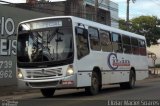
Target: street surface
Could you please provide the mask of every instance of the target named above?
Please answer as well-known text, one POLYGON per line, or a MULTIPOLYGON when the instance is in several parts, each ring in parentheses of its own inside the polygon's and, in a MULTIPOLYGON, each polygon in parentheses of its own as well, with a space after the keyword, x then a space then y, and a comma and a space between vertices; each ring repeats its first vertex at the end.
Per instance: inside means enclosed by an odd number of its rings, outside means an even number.
POLYGON ((108 100, 160 100, 160 78, 153 78, 151 79, 147 79, 142 81, 138 81, 136 84, 136 87, 133 89, 120 89, 119 85, 107 85, 106 87, 102 89, 98 95, 92 96, 86 95, 83 89, 75 90, 71 89, 67 90, 57 90, 52 98, 44 98, 41 94, 40 92, 33 93, 27 94, 23 94, 11 96, 8 96, 0 97, 0 100, 3 100, 2 104, 4 101, 5 100, 14 100, 14 102, 18 102, 18 105, 15 106, 38 106, 104 106, 109 105, 108 102, 108 100))

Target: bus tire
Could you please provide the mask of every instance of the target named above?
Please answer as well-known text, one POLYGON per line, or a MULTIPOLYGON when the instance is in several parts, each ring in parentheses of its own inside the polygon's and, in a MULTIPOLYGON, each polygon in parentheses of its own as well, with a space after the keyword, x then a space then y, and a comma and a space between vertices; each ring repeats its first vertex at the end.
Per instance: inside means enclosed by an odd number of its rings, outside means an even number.
POLYGON ((90 87, 86 87, 85 90, 86 93, 90 95, 95 95, 99 93, 99 89, 100 81, 98 75, 94 70, 92 73, 91 84, 91 86, 90 87))
POLYGON ((41 92, 43 96, 49 98, 49 97, 53 97, 55 90, 54 88, 43 88, 45 89, 41 89, 41 92))
POLYGON ((128 82, 120 83, 120 87, 123 89, 133 89, 135 86, 136 77, 134 71, 132 70, 131 69, 129 77, 129 81, 128 82))

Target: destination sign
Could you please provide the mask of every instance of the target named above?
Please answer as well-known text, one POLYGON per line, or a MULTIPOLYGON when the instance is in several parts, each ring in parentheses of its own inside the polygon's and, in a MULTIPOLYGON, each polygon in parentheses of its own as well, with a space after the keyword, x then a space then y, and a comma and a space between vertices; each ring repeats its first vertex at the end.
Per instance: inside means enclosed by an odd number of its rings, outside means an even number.
POLYGON ((62 25, 62 21, 50 21, 46 22, 34 22, 30 24, 32 30, 33 29, 40 29, 54 27, 61 27, 62 25))
POLYGON ((22 24, 22 25, 24 29, 22 30, 32 30, 41 29, 55 27, 61 27, 62 25, 62 21, 58 20, 60 21, 45 21, 37 22, 33 22, 26 24, 22 24), (26 27, 27 28, 24 27, 25 25, 26 27))

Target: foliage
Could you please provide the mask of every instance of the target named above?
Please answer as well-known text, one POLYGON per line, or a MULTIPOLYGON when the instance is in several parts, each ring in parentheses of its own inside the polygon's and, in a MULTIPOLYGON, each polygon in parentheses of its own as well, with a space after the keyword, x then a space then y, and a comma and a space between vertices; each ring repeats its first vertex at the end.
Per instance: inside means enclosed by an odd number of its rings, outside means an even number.
POLYGON ((125 20, 121 19, 119 21, 119 25, 120 29, 125 30, 127 30, 127 26, 126 28, 127 25, 125 20))
POLYGON ((156 64, 155 66, 156 68, 160 68, 160 64, 156 64))
POLYGON ((147 41, 147 45, 150 46, 152 44, 157 44, 157 40, 160 39, 160 27, 157 27, 157 25, 160 25, 160 21, 157 17, 153 16, 139 16, 141 17, 134 18, 130 20, 130 24, 128 26, 130 27, 125 26, 125 20, 119 20, 120 28, 124 30, 126 30, 142 35, 146 37, 147 41))

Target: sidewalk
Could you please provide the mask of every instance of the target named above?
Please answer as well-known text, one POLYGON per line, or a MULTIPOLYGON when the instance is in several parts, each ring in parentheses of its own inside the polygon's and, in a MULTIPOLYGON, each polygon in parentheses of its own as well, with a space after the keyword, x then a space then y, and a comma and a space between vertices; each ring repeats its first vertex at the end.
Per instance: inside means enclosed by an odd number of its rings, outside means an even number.
POLYGON ((146 79, 158 78, 160 78, 160 74, 158 74, 150 73, 148 78, 146 79))
MULTIPOLYGON (((35 93, 40 92, 39 89, 32 89, 26 90, 18 89, 16 85, 11 85, 13 86, 2 86, 4 87, 0 86, 0 97, 3 96, 16 95, 18 95, 30 93, 35 93)), ((160 78, 160 75, 152 75, 154 74, 150 75, 147 79, 147 80, 150 79, 151 80, 155 78, 160 78)))

